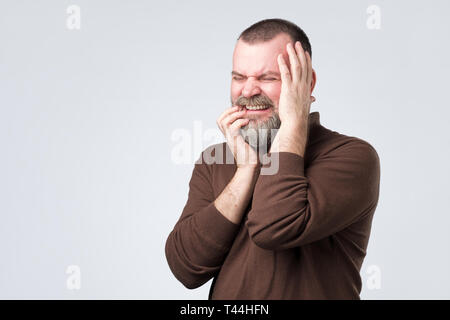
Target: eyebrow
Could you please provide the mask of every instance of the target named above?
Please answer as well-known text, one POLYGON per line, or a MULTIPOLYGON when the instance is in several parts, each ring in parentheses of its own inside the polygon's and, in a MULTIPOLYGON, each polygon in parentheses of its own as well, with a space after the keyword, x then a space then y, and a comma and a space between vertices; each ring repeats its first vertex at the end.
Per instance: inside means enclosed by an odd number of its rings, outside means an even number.
MULTIPOLYGON (((266 76, 275 76, 280 77, 280 73, 279 72, 269 71, 267 72, 266 72, 262 74, 257 78, 260 78, 266 76)), ((240 77, 245 77, 245 76, 235 71, 233 71, 232 70, 231 75, 242 76, 240 77)))

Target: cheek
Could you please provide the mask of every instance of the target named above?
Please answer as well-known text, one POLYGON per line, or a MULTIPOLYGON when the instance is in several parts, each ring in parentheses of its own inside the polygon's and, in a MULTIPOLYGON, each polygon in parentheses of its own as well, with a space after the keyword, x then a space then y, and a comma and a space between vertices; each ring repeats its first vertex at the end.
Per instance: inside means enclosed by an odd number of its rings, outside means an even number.
POLYGON ((237 85, 232 84, 231 87, 231 96, 234 102, 239 96, 241 91, 241 88, 237 85))
POLYGON ((278 105, 279 98, 281 91, 281 82, 280 84, 276 84, 268 85, 263 89, 265 93, 275 104, 276 105, 278 105))

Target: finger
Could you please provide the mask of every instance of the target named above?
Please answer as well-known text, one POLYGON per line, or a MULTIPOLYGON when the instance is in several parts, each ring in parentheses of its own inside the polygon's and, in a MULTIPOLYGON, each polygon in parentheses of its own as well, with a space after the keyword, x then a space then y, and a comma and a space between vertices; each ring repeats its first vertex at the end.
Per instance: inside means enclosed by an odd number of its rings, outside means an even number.
POLYGON ((297 82, 301 79, 301 75, 302 71, 300 62, 295 50, 290 41, 287 45, 287 50, 289 58, 291 69, 291 74, 292 80, 293 82, 297 82))
POLYGON ((241 127, 242 127, 248 124, 250 120, 251 119, 239 119, 234 122, 233 123, 226 132, 226 136, 227 140, 232 139, 233 139, 233 142, 236 143, 236 138, 242 138, 242 137, 239 131, 241 127))
POLYGON ((220 123, 221 123, 224 118, 230 114, 238 110, 240 108, 237 106, 233 106, 229 108, 228 108, 221 114, 217 120, 218 125, 220 123))
POLYGON ((290 72, 282 55, 283 54, 279 54, 277 59, 280 71, 280 73, 282 80, 282 84, 289 84, 291 81, 291 77, 290 72))
POLYGON ((223 119, 222 123, 226 126, 227 126, 231 123, 235 121, 235 120, 240 118, 245 114, 246 110, 241 110, 243 111, 237 111, 229 115, 223 119))
POLYGON ((229 114, 233 114, 231 113, 238 111, 240 107, 236 105, 233 106, 228 108, 222 113, 221 117, 222 119, 229 115, 229 114))
POLYGON ((307 61, 304 50, 303 49, 299 41, 297 41, 296 44, 296 48, 298 59, 300 60, 301 64, 301 74, 300 81, 305 84, 308 76, 308 68, 307 61))
POLYGON ((308 66, 308 75, 306 80, 309 87, 309 88, 311 87, 312 79, 312 62, 311 57, 308 52, 305 52, 308 66))
POLYGON ((231 130, 232 128, 232 132, 233 131, 247 124, 247 123, 251 120, 247 118, 245 119, 238 119, 235 121, 233 123, 230 127, 231 130))

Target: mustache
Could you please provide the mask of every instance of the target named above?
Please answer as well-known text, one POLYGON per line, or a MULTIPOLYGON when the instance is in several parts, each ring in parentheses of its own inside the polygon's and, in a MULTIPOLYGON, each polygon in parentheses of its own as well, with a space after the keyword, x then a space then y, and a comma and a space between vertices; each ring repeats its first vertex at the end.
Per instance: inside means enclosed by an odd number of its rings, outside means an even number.
POLYGON ((262 95, 257 95, 249 98, 242 96, 241 96, 236 100, 235 105, 241 106, 241 107, 249 105, 267 105, 271 107, 275 106, 274 105, 272 101, 267 97, 262 95))

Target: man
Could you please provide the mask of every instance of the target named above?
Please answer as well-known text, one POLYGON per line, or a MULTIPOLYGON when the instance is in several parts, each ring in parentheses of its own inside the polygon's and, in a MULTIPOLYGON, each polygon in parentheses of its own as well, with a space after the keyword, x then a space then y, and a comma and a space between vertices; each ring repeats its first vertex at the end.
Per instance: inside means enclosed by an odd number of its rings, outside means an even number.
POLYGON ((311 63, 311 48, 308 38, 298 26, 285 20, 267 19, 252 25, 240 35, 234 51, 231 90, 232 107, 224 111, 217 122, 227 141, 204 150, 193 170, 187 202, 179 220, 168 237, 165 250, 168 263, 176 278, 188 288, 196 288, 213 278, 209 299, 359 299, 361 288, 360 269, 365 256, 373 218, 379 195, 380 165, 377 153, 371 145, 363 140, 331 131, 320 124, 319 112, 309 113, 316 76, 311 63), (260 140, 249 144, 251 135, 244 139, 243 133, 255 129, 279 129, 272 141, 266 143, 270 146, 269 154, 275 155, 279 164, 276 173, 261 175, 262 165, 259 155, 260 140), (221 147, 225 153, 231 152, 235 161, 231 164, 211 163, 202 160, 211 153, 216 153, 221 147))

